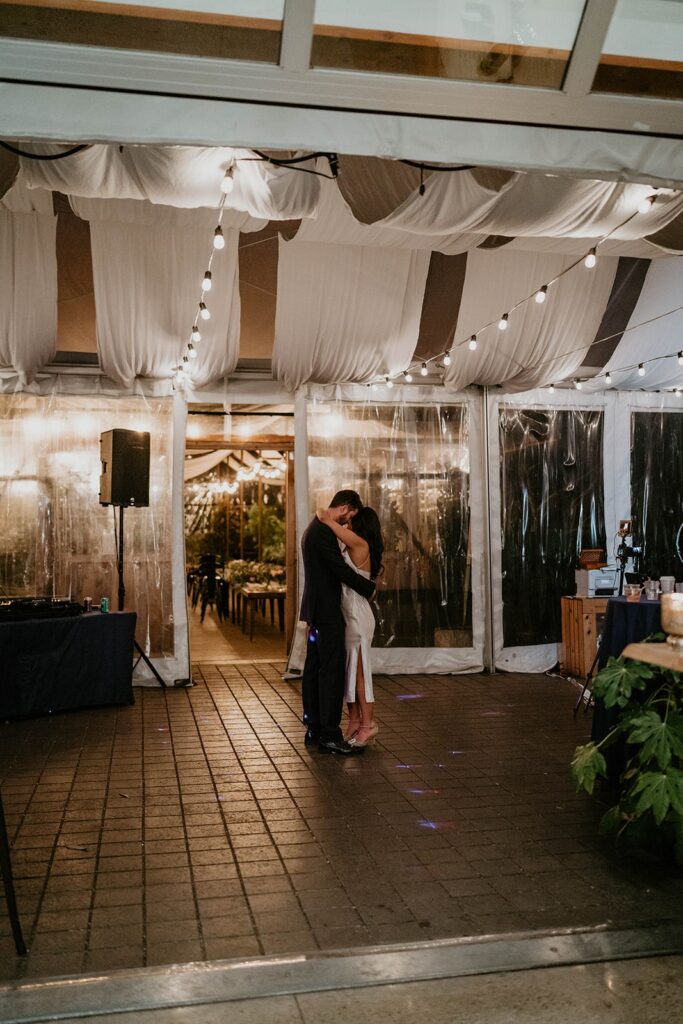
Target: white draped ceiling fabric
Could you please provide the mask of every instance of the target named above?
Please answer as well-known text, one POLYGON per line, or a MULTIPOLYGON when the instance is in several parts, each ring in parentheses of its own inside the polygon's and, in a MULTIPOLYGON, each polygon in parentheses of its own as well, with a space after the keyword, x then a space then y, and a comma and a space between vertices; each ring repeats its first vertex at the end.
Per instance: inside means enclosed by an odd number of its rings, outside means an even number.
MULTIPOLYGON (((22 159, 19 177, 0 205, 0 363, 14 368, 21 382, 28 381, 53 354, 56 334, 55 224, 49 191, 62 191, 91 226, 99 352, 104 371, 124 385, 141 376, 169 379, 190 333, 226 169, 232 168, 234 187, 226 201, 223 224, 227 245, 214 259, 220 286, 211 291, 213 316, 191 370, 195 387, 230 373, 239 355, 238 232, 259 230, 267 221, 301 221, 295 236, 281 247, 273 366, 277 377, 291 388, 306 382, 360 382, 405 368, 415 356, 431 254, 467 255, 465 284, 457 312, 456 345, 502 310, 493 306, 514 304, 566 265, 566 259, 600 242, 598 267, 588 276, 581 266, 551 287, 545 307, 517 310, 504 340, 497 337, 471 355, 460 347, 446 380, 450 389, 469 383, 498 384, 513 392, 571 375, 580 364, 608 301, 616 256, 644 256, 673 265, 656 297, 669 309, 680 290, 680 260, 667 254, 683 250, 683 194, 662 189, 647 212, 636 213, 650 186, 481 169, 426 174, 424 195, 418 194, 416 170, 388 160, 342 157, 339 183, 264 162, 250 149, 94 145, 65 159, 46 161, 22 159)), ((58 152, 61 147, 40 145, 34 152, 58 152)))
MULTIPOLYGON (((459 391, 471 384, 501 386, 508 392, 521 392, 570 377, 581 366, 594 339, 610 294, 618 259, 601 257, 592 271, 580 265, 550 286, 544 303, 528 302, 510 314, 507 330, 500 331, 495 323, 478 335, 476 351, 462 345, 453 352, 453 361, 445 372, 445 384, 449 390, 459 391)), ((468 338, 483 324, 498 320, 521 296, 531 295, 574 261, 572 257, 516 252, 477 250, 468 255, 465 281, 455 337, 468 338)))
POLYGON ((0 200, 0 366, 14 367, 21 385, 31 382, 36 368, 50 361, 55 352, 57 333, 57 291, 56 218, 53 213, 51 194, 42 190, 28 190, 19 179, 0 200))

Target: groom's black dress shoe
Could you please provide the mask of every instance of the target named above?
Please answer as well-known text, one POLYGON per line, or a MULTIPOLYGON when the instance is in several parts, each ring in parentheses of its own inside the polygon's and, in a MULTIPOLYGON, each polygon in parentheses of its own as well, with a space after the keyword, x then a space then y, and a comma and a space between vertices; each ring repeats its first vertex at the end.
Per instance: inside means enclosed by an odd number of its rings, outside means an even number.
POLYGON ((305 734, 304 738, 304 742, 306 746, 314 745, 318 743, 320 738, 318 733, 310 729, 308 729, 305 734))
POLYGON ((325 752, 334 753, 347 756, 359 754, 363 752, 364 748, 358 748, 341 739, 337 740, 326 741, 320 740, 318 744, 318 751, 325 752))

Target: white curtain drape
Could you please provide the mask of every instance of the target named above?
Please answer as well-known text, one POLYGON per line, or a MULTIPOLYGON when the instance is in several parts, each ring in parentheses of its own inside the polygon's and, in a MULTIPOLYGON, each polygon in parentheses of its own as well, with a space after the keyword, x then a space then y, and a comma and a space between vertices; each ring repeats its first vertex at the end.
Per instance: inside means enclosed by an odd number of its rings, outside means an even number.
MULTIPOLYGON (((22 160, 22 172, 30 188, 48 188, 79 197, 146 200, 155 204, 189 208, 216 207, 221 197, 221 183, 227 168, 232 166, 234 186, 226 201, 226 208, 247 213, 256 218, 269 219, 287 219, 315 216, 318 201, 319 178, 293 169, 278 167, 261 160, 253 151, 225 147, 142 146, 95 145, 66 159, 54 161, 22 160)), ((63 147, 40 144, 36 149, 39 153, 59 152, 63 147)))
MULTIPOLYGON (((639 297, 624 333, 605 368, 611 372, 613 387, 623 390, 634 389, 654 390, 660 388, 683 387, 683 366, 679 364, 677 355, 683 348, 683 257, 670 257, 653 262, 650 266, 639 297), (655 362, 644 362, 644 376, 638 374, 638 364, 642 361, 664 356, 655 362)), ((600 378, 593 384, 586 382, 587 390, 605 388, 604 378, 600 378)))
POLYGON ((230 455, 230 451, 226 450, 214 450, 200 455, 195 456, 191 459, 186 459, 184 463, 184 479, 186 482, 204 474, 214 468, 230 455))
POLYGON ((378 250, 369 247, 332 245, 280 240, 275 338, 272 361, 274 375, 293 391, 308 381, 320 383, 364 382, 380 374, 397 372, 410 362, 417 341, 424 290, 429 263, 429 252, 395 249, 378 250))
POLYGON ((20 384, 32 381, 35 373, 54 356, 57 336, 57 295, 56 218, 53 212, 51 194, 40 190, 28 191, 20 176, 0 200, 0 366, 14 367, 20 384))
MULTIPOLYGON (((197 311, 203 274, 209 259, 216 212, 209 210, 183 210, 130 200, 89 200, 72 198, 73 211, 90 222, 100 364, 106 375, 124 386, 139 376, 162 378, 171 376, 189 337, 197 311)), ((203 339, 195 345, 199 357, 189 366, 193 383, 198 386, 231 373, 238 361, 240 310, 238 271, 238 230, 225 228, 225 249, 215 251, 212 266, 213 286, 206 299, 212 318, 199 324, 203 339)))
POLYGON ((540 174, 515 173, 500 189, 491 189, 480 183, 474 172, 465 171, 456 173, 431 174, 424 195, 414 193, 392 213, 381 221, 382 226, 436 236, 466 232, 486 235, 572 237, 596 239, 613 230, 612 237, 622 239, 640 238, 660 230, 683 211, 683 194, 678 192, 661 193, 647 212, 639 214, 622 227, 618 226, 637 211, 640 203, 653 192, 651 186, 591 180, 571 179, 540 174))
POLYGON ((468 254, 464 289, 455 333, 456 341, 452 364, 446 369, 445 384, 449 389, 459 390, 472 384, 502 386, 508 391, 523 391, 571 376, 582 363, 598 328, 611 291, 617 264, 615 258, 601 258, 591 271, 580 265, 549 287, 545 303, 539 304, 531 300, 510 314, 507 331, 499 331, 495 323, 477 336, 477 350, 470 351, 466 340, 485 323, 496 321, 520 298, 531 294, 572 262, 570 258, 554 255, 476 250, 468 254))

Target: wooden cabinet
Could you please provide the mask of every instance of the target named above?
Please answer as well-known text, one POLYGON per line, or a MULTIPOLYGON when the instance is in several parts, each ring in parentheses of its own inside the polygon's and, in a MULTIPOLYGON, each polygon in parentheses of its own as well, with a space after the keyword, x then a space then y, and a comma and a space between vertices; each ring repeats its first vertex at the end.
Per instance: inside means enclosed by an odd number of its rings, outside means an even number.
POLYGON ((577 677, 586 677, 594 660, 598 642, 607 608, 608 598, 561 597, 562 640, 563 650, 561 665, 563 671, 577 677))

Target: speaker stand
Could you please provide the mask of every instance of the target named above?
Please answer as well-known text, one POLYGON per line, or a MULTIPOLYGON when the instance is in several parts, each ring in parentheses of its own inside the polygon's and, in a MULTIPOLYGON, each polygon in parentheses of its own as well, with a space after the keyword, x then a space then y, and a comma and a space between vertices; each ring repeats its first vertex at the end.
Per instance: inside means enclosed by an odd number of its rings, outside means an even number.
MULTIPOLYGON (((118 611, 125 611, 125 589, 123 564, 124 566, 124 512, 125 506, 119 505, 119 532, 117 548, 118 600, 118 611)), ((142 659, 163 689, 167 688, 167 684, 157 670, 136 640, 134 640, 134 646, 139 656, 133 667, 135 668, 142 659)))

